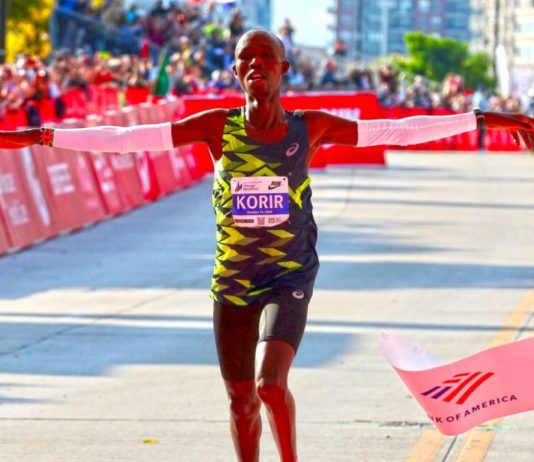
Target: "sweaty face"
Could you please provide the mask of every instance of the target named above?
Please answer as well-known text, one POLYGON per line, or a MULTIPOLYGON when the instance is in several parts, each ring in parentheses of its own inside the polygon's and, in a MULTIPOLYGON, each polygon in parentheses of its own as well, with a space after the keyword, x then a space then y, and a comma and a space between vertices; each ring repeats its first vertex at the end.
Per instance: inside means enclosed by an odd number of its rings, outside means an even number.
POLYGON ((236 48, 236 63, 234 66, 234 72, 238 79, 244 91, 249 94, 257 96, 270 94, 279 91, 282 75, 286 74, 289 64, 284 58, 284 53, 283 46, 278 42, 276 38, 265 32, 260 31, 245 34, 240 40, 236 48))

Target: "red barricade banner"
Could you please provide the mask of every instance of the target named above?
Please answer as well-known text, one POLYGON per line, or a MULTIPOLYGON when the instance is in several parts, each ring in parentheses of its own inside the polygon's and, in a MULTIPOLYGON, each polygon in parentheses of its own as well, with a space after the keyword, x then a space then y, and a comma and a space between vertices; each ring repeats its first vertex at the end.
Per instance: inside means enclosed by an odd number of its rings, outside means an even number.
POLYGON ((93 221, 93 213, 88 209, 81 183, 75 158, 80 153, 37 145, 33 145, 32 151, 41 183, 45 185, 45 195, 52 211, 53 220, 59 232, 77 229, 93 221))
POLYGON ((181 147, 181 153, 185 161, 190 176, 193 182, 200 181, 206 173, 213 171, 213 163, 207 146, 200 144, 193 144, 181 147), (211 170, 206 170, 210 164, 211 166, 211 170))
MULTIPOLYGON (((161 194, 167 194, 177 189, 188 186, 191 182, 191 175, 187 173, 188 167, 187 160, 183 153, 187 153, 187 147, 184 149, 176 149, 168 151, 158 152, 149 152, 148 156, 151 163, 158 186, 161 194)), ((151 119, 152 123, 160 123, 168 120, 170 107, 163 99, 156 105, 152 107, 156 110, 151 112, 151 119)), ((143 108, 139 107, 141 113, 143 108)), ((190 159, 194 162, 194 157, 190 159)))
POLYGON ((91 113, 103 114, 105 111, 118 110, 120 106, 119 95, 119 90, 111 86, 99 85, 90 85, 91 99, 91 113))
POLYGON ((150 95, 150 89, 147 87, 130 87, 132 86, 126 88, 125 95, 126 105, 136 105, 147 101, 150 95))
POLYGON ((0 208, 3 218, 3 223, 12 247, 23 247, 28 245, 37 239, 32 223, 32 218, 29 211, 28 202, 20 176, 19 176, 15 165, 16 151, 6 150, 0 151, 0 208))
MULTIPOLYGON (((168 120, 173 121, 178 120, 184 112, 184 104, 183 99, 171 95, 165 100, 163 100, 167 103, 166 106, 167 110, 168 120)), ((157 102, 160 104, 162 102, 157 102)))
POLYGON ((193 182, 187 163, 185 155, 182 148, 178 148, 169 152, 169 156, 170 156, 173 174, 178 189, 184 188, 190 186, 193 182))
POLYGON ((137 155, 143 156, 143 153, 129 154, 105 153, 109 163, 113 170, 119 196, 125 210, 127 210, 145 203, 145 199, 152 200, 149 195, 151 184, 149 179, 145 178, 148 174, 145 173, 145 167, 139 169, 137 155))
MULTIPOLYGON (((167 194, 176 189, 176 181, 174 177, 170 158, 168 152, 147 152, 136 155, 140 175, 142 175, 142 183, 144 187, 143 191, 146 199, 150 200, 154 200, 161 194, 167 194)), ((166 114, 159 109, 159 105, 148 103, 142 103, 135 108, 136 112, 127 111, 130 122, 136 123, 134 115, 137 115, 137 122, 143 124, 151 124, 164 122, 166 114)))
POLYGON ((480 149, 479 142, 480 135, 478 130, 471 131, 459 134, 453 137, 454 139, 454 150, 459 151, 477 151, 480 149))
POLYGON ((180 100, 176 98, 166 99, 159 100, 156 104, 158 108, 158 121, 161 122, 174 121, 176 118, 177 112, 181 110, 180 100))
POLYGON ((141 103, 136 107, 137 123, 144 124, 150 124, 164 122, 163 118, 160 117, 160 113, 156 104, 148 103, 141 103))
POLYGON ((174 174, 170 153, 157 151, 157 152, 144 153, 147 155, 151 170, 158 187, 159 192, 164 195, 168 194, 178 188, 179 178, 176 178, 174 174))
POLYGON ((113 111, 108 113, 108 121, 119 125, 126 126, 133 126, 139 124, 138 108, 133 106, 126 106, 120 110, 120 113, 117 113, 117 111, 113 111))
POLYGON ((37 235, 45 237, 49 237, 57 233, 58 231, 53 220, 52 212, 47 202, 47 198, 44 184, 40 180, 37 167, 31 148, 27 147, 19 150, 17 160, 21 170, 21 174, 27 187, 28 195, 30 199, 30 209, 36 211, 31 214, 37 218, 34 222, 34 226, 37 230, 37 235))
POLYGON ((9 250, 11 246, 8 241, 8 237, 3 222, 4 222, 1 210, 0 211, 0 255, 4 254, 9 250))
POLYGON ((100 188, 95 177, 91 161, 81 152, 77 152, 72 156, 71 163, 76 171, 80 188, 87 212, 89 223, 100 221, 107 215, 107 211, 104 205, 102 196, 100 192, 100 188))
POLYGON ((53 123, 58 122, 58 118, 56 115, 56 110, 55 101, 51 98, 42 98, 38 103, 38 109, 41 116, 42 122, 47 124, 52 122, 53 123))
POLYGON ((8 108, 0 122, 0 125, 3 130, 15 130, 21 127, 25 127, 28 123, 26 115, 23 109, 10 109, 8 108))
POLYGON ((516 152, 521 151, 524 149, 516 145, 513 140, 512 136, 508 132, 501 130, 492 130, 490 129, 486 131, 485 140, 485 146, 488 151, 497 151, 516 152))
POLYGON ((41 240, 52 235, 55 231, 52 223, 51 216, 42 191, 41 186, 35 176, 33 162, 30 151, 26 150, 0 150, 0 206, 3 216, 4 231, 6 232, 12 247, 17 248, 26 247, 37 241, 41 240), (28 155, 30 160, 28 166, 28 155))
POLYGON ((108 154, 102 153, 85 153, 83 154, 91 166, 99 188, 106 211, 106 214, 115 215, 122 213, 127 208, 123 203, 116 183, 115 174, 110 162, 108 154))
MULTIPOLYGON (((182 164, 172 164, 175 160, 176 156, 181 157, 181 154, 176 154, 171 151, 152 151, 137 156, 139 172, 142 179, 142 184, 145 186, 144 193, 146 199, 152 200, 156 198, 161 194, 167 194, 181 187, 185 187, 185 180, 177 167, 182 164)), ((158 104, 144 103, 134 108, 132 107, 124 108, 122 112, 126 120, 128 125, 134 125, 138 123, 148 124, 169 121, 168 104, 162 99, 158 104)))
POLYGON ((72 88, 66 90, 61 97, 65 105, 66 110, 65 117, 70 118, 83 118, 89 113, 88 106, 88 95, 82 89, 78 88, 72 88))

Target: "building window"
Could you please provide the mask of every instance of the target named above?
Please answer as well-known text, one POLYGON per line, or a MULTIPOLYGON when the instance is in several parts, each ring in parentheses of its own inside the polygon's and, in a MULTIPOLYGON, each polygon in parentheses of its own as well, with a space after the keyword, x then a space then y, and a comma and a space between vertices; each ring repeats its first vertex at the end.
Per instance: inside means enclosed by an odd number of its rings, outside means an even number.
POLYGON ((431 24, 433 28, 437 28, 441 27, 442 21, 442 19, 438 16, 433 16, 431 19, 431 24))
POLYGON ((428 12, 430 9, 430 0, 420 0, 418 3, 418 7, 419 11, 424 12, 428 12))
POLYGON ((519 23, 518 25, 518 29, 520 33, 526 34, 530 34, 534 33, 534 23, 530 22, 526 23, 527 22, 523 23, 519 23))
POLYGON ((346 10, 355 9, 356 5, 354 0, 339 0, 339 8, 343 10, 346 10))
POLYGON ((412 7, 412 3, 410 0, 406 1, 407 0, 401 0, 399 3, 398 8, 399 12, 404 13, 406 13, 410 11, 412 7))
POLYGON ((534 57, 534 51, 532 47, 530 46, 520 46, 516 48, 516 53, 518 57, 526 59, 533 59, 534 57))
POLYGON ((352 17, 349 15, 342 15, 338 18, 339 24, 339 26, 345 29, 348 28, 350 28, 353 24, 352 17))

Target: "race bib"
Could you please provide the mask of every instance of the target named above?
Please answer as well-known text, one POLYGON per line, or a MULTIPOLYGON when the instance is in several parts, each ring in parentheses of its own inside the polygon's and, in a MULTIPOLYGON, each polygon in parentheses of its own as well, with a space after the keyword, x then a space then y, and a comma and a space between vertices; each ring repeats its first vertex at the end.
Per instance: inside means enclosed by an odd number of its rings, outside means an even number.
POLYGON ((270 227, 275 226, 288 220, 289 216, 289 194, 288 181, 287 177, 241 177, 231 179, 231 189, 233 201, 232 214, 236 226, 241 227, 270 227))

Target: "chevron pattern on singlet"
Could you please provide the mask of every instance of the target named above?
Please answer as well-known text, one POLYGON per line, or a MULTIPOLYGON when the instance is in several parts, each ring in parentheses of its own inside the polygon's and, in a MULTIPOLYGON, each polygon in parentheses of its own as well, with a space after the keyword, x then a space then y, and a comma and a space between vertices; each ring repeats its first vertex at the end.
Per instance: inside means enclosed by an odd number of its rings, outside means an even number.
MULTIPOLYGON (((216 237, 217 247, 212 281, 211 296, 222 303, 244 306, 250 304, 255 297, 270 290, 277 285, 286 282, 289 274, 308 268, 315 270, 314 263, 309 257, 294 251, 299 239, 309 239, 308 232, 315 233, 316 229, 311 213, 310 186, 305 157, 307 152, 307 136, 305 123, 293 116, 289 118, 289 130, 285 139, 276 143, 260 143, 249 138, 245 132, 243 112, 239 110, 229 111, 224 131, 222 157, 216 162, 212 198, 216 221, 216 237), (271 228, 244 228, 235 226, 231 213, 233 200, 230 185, 231 179, 251 176, 287 176, 289 183, 290 209, 290 222, 294 217, 299 221, 299 214, 305 214, 300 219, 306 226, 295 227, 287 222, 271 228), (293 141, 295 134, 304 146, 301 156, 287 157, 287 138, 293 141)), ((290 280, 290 285, 298 286, 297 282, 290 280)))

